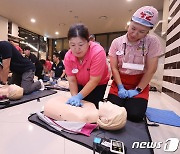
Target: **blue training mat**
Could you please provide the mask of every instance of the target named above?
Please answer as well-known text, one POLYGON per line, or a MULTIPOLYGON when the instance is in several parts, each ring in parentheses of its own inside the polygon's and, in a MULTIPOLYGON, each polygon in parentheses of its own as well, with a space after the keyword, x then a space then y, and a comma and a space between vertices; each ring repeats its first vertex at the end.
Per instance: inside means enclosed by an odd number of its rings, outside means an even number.
POLYGON ((146 113, 147 118, 152 122, 160 123, 162 124, 169 125, 173 126, 180 127, 180 116, 178 116, 175 112, 168 110, 163 110, 154 108, 148 107, 146 113))

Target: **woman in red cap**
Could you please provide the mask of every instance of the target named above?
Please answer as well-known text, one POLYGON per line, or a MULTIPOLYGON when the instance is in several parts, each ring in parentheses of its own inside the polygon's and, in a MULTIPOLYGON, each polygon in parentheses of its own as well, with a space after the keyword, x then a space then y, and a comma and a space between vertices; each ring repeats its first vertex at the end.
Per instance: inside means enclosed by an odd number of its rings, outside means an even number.
POLYGON ((158 20, 158 11, 154 7, 150 6, 145 6, 140 8, 133 14, 127 33, 123 36, 114 39, 112 43, 109 51, 110 61, 112 71, 114 79, 112 84, 110 90, 108 97, 108 100, 115 104, 125 107, 127 111, 127 116, 129 120, 137 122, 143 120, 147 107, 149 92, 149 88, 148 84, 156 71, 158 63, 158 58, 161 53, 160 43, 156 36, 150 35, 148 34, 150 30, 154 27, 158 20))

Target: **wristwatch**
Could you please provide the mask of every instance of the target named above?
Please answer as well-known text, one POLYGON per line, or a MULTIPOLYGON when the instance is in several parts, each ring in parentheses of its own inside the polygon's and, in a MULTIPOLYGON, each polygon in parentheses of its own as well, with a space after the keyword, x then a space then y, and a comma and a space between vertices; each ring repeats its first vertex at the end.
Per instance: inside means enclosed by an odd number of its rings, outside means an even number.
POLYGON ((136 87, 136 89, 140 94, 142 91, 143 90, 139 87, 136 87))

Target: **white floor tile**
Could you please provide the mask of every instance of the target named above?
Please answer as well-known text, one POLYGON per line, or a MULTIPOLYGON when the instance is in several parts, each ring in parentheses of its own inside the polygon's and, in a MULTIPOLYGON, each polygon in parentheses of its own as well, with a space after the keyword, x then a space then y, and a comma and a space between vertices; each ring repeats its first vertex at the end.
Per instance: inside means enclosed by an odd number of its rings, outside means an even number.
POLYGON ((29 102, 19 105, 18 105, 4 109, 3 108, 3 112, 0 113, 0 122, 27 122, 27 117, 32 113, 36 113, 34 112, 40 111, 42 110, 42 106, 43 106, 41 102, 37 102, 36 100, 29 102))
POLYGON ((3 154, 64 154, 64 138, 61 137, 57 135, 47 131, 44 129, 28 122, 26 123, 1 123, 0 128, 0 153, 3 154))
MULTIPOLYGON (((81 144, 78 144, 69 140, 65 139, 65 153, 63 154, 93 154, 93 151, 92 150, 80 145, 81 144)), ((95 153, 97 154, 97 152, 95 153)))

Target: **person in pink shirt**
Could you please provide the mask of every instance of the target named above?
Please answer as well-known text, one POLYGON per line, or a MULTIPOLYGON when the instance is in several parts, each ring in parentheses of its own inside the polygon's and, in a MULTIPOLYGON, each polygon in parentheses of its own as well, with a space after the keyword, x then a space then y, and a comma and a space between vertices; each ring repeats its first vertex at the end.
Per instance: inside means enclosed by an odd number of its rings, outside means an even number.
POLYGON ((49 72, 50 72, 52 68, 52 64, 51 61, 47 60, 45 62, 45 67, 48 73, 49 72))
POLYGON ((14 45, 15 48, 22 54, 23 54, 23 51, 19 45, 19 43, 12 40, 8 42, 10 42, 13 46, 14 45))
POLYGON ((126 34, 113 40, 109 51, 110 61, 112 72, 114 79, 111 86, 108 97, 108 100, 113 103, 126 108, 127 112, 127 116, 129 120, 137 122, 143 120, 147 107, 148 102, 149 90, 149 83, 151 79, 156 71, 158 63, 158 57, 162 54, 159 40, 154 36, 148 34, 149 32, 158 21, 158 11, 153 7, 149 6, 145 6, 138 9, 133 15, 129 26, 126 34))
POLYGON ((65 69, 65 70, 69 84, 70 91, 72 96, 66 103, 71 105, 78 106, 82 106, 81 99, 94 103, 98 109, 98 102, 103 99, 106 88, 109 78, 109 74, 108 67, 106 61, 106 54, 103 47, 100 45, 91 41, 89 41, 89 34, 88 30, 86 26, 82 24, 76 24, 71 26, 68 32, 68 37, 70 50, 66 53, 64 61, 65 69))

